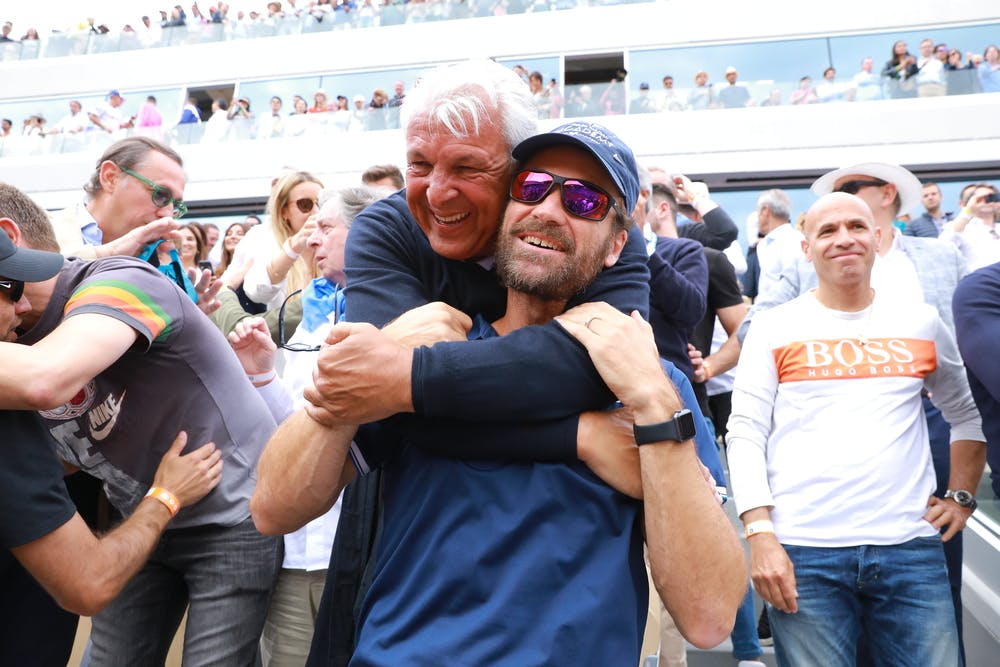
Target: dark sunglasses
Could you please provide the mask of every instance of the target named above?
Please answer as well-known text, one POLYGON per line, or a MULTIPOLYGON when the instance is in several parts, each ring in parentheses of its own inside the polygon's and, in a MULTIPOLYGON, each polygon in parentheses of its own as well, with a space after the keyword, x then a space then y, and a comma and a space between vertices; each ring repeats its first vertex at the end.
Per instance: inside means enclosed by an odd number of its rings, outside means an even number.
POLYGON ((296 206, 302 213, 307 214, 311 212, 318 202, 315 200, 307 198, 301 198, 294 201, 296 206))
POLYGON ((603 220, 612 208, 621 215, 619 208, 612 196, 598 186, 582 180, 562 177, 542 170, 523 170, 516 174, 511 184, 509 192, 511 199, 522 203, 535 204, 542 202, 549 194, 555 185, 560 185, 560 197, 562 205, 566 211, 575 216, 592 221, 598 222, 603 220))
POLYGON ((123 168, 119 168, 125 173, 135 178, 147 186, 151 188, 151 200, 157 208, 162 208, 168 205, 172 206, 174 219, 182 218, 188 211, 187 205, 181 200, 174 198, 170 189, 155 183, 149 179, 129 169, 123 168))
POLYGON ((857 194, 863 187, 879 187, 887 185, 886 182, 879 180, 849 180, 834 189, 835 192, 841 192, 853 195, 857 194))
POLYGON ((10 280, 4 279, 0 281, 0 291, 4 292, 12 302, 16 304, 22 297, 25 285, 24 281, 10 280))

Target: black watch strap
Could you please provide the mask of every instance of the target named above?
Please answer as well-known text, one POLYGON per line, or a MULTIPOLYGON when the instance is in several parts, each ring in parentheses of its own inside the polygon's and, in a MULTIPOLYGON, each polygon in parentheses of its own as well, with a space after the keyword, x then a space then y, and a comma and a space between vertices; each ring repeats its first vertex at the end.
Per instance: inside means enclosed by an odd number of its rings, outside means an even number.
POLYGON ((683 409, 676 412, 671 420, 651 425, 633 425, 634 436, 637 445, 642 445, 665 441, 684 442, 694 438, 696 431, 693 413, 689 410, 683 409))

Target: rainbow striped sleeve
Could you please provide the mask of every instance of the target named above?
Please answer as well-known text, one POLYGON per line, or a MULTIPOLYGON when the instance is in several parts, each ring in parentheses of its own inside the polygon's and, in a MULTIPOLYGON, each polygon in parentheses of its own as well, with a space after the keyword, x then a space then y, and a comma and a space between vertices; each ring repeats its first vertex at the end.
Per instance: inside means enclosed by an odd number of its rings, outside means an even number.
POLYGON ((137 325, 149 334, 150 342, 169 332, 173 320, 149 294, 132 283, 119 280, 98 280, 88 282, 75 291, 66 304, 63 316, 68 316, 78 309, 91 310, 104 310, 111 309, 124 314, 133 326, 137 325))

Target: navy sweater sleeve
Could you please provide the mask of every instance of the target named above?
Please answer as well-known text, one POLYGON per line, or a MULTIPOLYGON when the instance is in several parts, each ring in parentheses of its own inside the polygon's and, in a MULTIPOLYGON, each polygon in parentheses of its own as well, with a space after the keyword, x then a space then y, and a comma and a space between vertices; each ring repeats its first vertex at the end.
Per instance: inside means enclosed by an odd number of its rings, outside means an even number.
POLYGON ((964 278, 958 285, 954 293, 952 304, 958 347, 966 366, 970 389, 981 415, 983 429, 987 442, 987 462, 990 466, 993 491, 1000 497, 1000 366, 996 362, 996 342, 1000 332, 1000 262, 983 268, 964 278))
POLYGON ((678 228, 679 237, 695 240, 707 247, 725 251, 738 237, 738 229, 735 223, 731 218, 721 207, 717 207, 703 216, 703 223, 694 223, 683 225, 678 228))
POLYGON ((695 327, 705 314, 708 283, 708 270, 703 247, 690 239, 659 238, 653 254, 649 256, 650 280, 650 321, 660 355, 674 363, 690 378, 693 374, 693 368, 687 354, 687 344, 695 327))
MULTIPOLYGON (((577 416, 582 410, 602 408, 610 402, 610 394, 581 346, 556 324, 521 329, 515 337, 465 343, 444 343, 414 351, 413 396, 417 413, 474 420, 464 426, 468 441, 515 457, 519 453, 532 460, 575 460, 577 416), (518 394, 526 384, 531 385, 533 397, 543 399, 536 405, 518 394), (503 430, 490 420, 512 421, 503 430), (562 384, 573 390, 564 392, 562 384)), ((346 249, 346 318, 350 321, 368 321, 380 327, 407 310, 439 299, 469 314, 481 314, 492 322, 504 312, 505 292, 492 274, 476 263, 447 260, 435 254, 411 215, 400 192, 371 206, 354 220, 346 249)), ((648 274, 641 235, 632 234, 618 265, 603 272, 578 301, 606 300, 626 311, 637 309, 645 315, 648 309, 648 274)))
MULTIPOLYGON (((432 347, 415 350, 413 370, 413 405, 419 414, 474 420, 523 421, 527 415, 539 421, 575 415, 585 410, 600 409, 615 400, 594 368, 585 349, 554 321, 544 325, 523 327, 503 337, 473 343, 439 343, 432 347)), ((606 301, 626 313, 637 309, 645 318, 648 314, 648 273, 644 242, 640 231, 634 228, 616 266, 601 272, 584 293, 570 302, 569 306, 592 301, 606 301)))

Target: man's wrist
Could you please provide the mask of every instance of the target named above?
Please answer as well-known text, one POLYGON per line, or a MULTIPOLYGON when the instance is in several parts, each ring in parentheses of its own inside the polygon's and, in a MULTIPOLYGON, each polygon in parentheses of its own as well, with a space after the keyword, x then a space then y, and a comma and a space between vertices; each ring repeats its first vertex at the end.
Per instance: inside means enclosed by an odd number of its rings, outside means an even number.
POLYGON ((163 487, 153 486, 148 491, 145 497, 154 499, 160 502, 170 513, 172 518, 181 510, 181 504, 177 497, 171 492, 163 487))
POLYGON ((760 519, 758 520, 751 521, 745 524, 745 537, 748 539, 756 535, 765 534, 775 535, 775 530, 772 520, 760 519))
POLYGON ((632 403, 625 403, 632 412, 634 421, 636 425, 648 425, 662 422, 671 419, 676 412, 684 408, 683 403, 671 383, 669 381, 662 383, 654 383, 644 386, 644 390, 634 398, 632 403))

